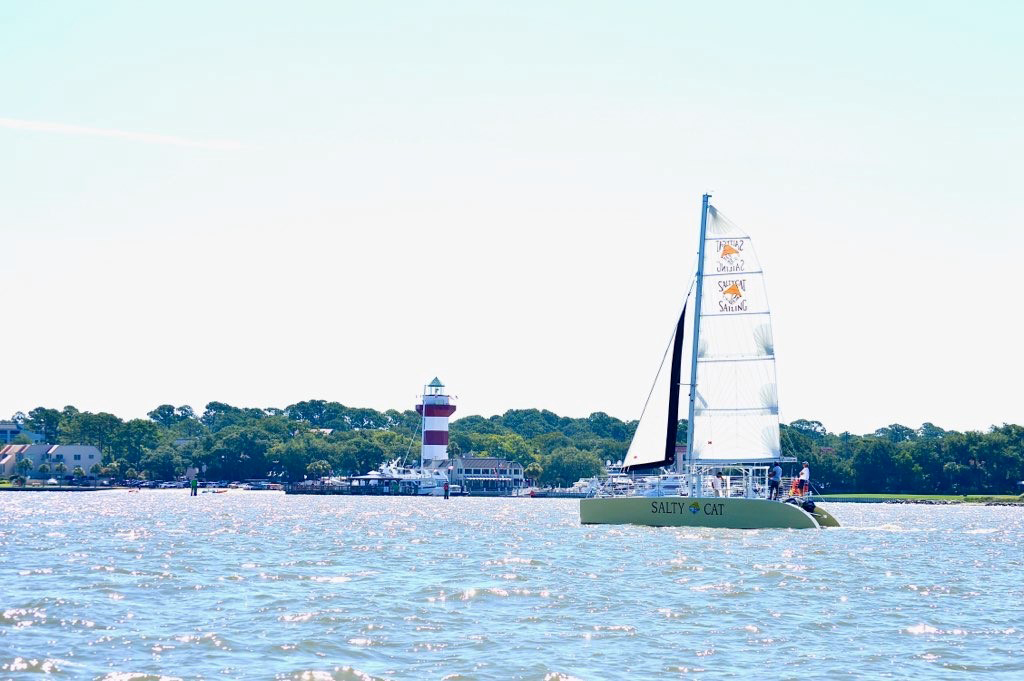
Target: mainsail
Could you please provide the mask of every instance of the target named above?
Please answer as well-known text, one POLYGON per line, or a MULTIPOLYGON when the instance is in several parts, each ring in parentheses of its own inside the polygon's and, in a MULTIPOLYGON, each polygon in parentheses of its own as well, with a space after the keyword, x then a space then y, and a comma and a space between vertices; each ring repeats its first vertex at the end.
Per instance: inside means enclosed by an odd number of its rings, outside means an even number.
POLYGON ((747 462, 771 461, 780 455, 778 408, 774 347, 769 309, 762 270, 753 249, 750 237, 709 204, 705 239, 702 249, 704 253, 695 364, 696 368, 692 431, 692 461, 747 462))

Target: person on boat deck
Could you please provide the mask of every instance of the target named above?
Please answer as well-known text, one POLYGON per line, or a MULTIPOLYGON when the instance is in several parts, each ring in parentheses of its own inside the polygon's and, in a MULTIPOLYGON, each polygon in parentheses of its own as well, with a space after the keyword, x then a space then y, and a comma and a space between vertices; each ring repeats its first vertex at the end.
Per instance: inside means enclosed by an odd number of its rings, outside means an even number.
POLYGON ((803 467, 799 475, 798 488, 801 495, 806 494, 809 488, 809 462, 803 462, 803 467))
POLYGON ((725 486, 725 482, 722 474, 719 470, 711 482, 713 491, 716 497, 722 497, 725 486))
POLYGON ((769 478, 769 488, 768 499, 772 499, 777 500, 779 496, 779 490, 782 478, 782 469, 778 461, 771 470, 769 478))

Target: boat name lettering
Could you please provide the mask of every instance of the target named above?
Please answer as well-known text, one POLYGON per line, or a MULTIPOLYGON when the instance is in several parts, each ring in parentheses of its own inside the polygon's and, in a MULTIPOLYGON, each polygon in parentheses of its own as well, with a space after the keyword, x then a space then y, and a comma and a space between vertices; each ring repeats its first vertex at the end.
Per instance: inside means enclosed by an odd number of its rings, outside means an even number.
POLYGON ((673 514, 696 513, 700 510, 703 510, 704 515, 715 515, 720 516, 724 515, 724 503, 704 503, 702 508, 697 501, 691 502, 688 506, 685 502, 667 501, 651 501, 651 512, 654 514, 673 514))

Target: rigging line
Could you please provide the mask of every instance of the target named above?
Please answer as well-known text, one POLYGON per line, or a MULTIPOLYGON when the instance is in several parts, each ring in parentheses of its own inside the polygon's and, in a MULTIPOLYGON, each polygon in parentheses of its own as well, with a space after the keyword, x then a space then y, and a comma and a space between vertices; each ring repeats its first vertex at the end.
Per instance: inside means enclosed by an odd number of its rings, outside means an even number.
POLYGON ((419 435, 422 429, 422 422, 416 426, 417 428, 412 439, 405 455, 402 461, 402 466, 405 467, 408 458, 414 445, 416 444, 416 435, 419 435))
MULTIPOLYGON (((657 372, 656 373, 637 424, 637 430, 642 421, 649 405, 650 400, 657 384, 661 371, 664 367, 666 357, 671 349, 673 344, 675 333, 676 325, 673 325, 673 331, 669 339, 657 372)), ((694 289, 695 282, 694 278, 684 300, 683 306, 675 317, 677 321, 694 289)))

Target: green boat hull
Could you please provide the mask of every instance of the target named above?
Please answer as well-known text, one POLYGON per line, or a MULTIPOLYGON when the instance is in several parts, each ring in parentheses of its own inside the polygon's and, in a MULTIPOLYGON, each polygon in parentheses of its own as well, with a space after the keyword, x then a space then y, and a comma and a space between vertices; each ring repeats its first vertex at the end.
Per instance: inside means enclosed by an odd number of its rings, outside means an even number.
POLYGON ((813 515, 796 505, 763 499, 732 498, 642 497, 599 497, 580 500, 580 516, 582 524, 630 524, 655 526, 707 527, 729 529, 764 529, 777 528, 810 529, 826 526, 838 526, 838 522, 819 505, 813 515))

